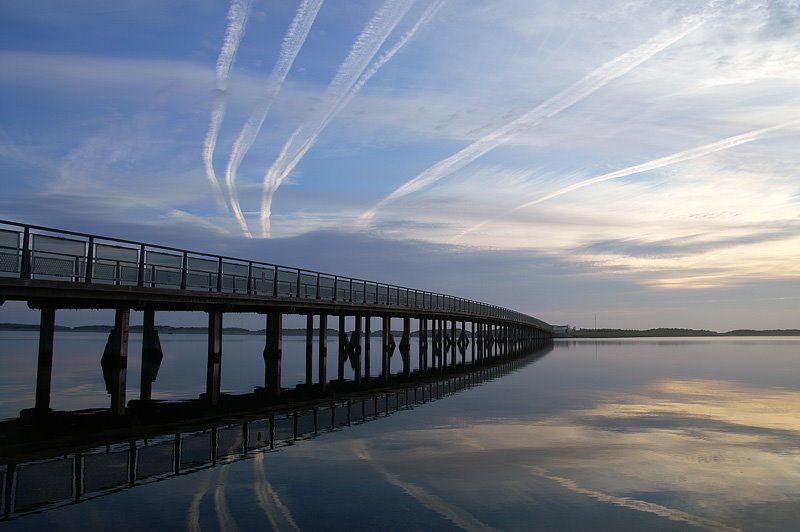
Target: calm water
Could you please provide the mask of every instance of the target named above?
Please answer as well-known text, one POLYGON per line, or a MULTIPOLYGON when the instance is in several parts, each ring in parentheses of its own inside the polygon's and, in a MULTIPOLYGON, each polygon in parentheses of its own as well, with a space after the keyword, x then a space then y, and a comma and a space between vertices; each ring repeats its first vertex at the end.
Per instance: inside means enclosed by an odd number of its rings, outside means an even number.
MULTIPOLYGON (((557 341, 548 354, 504 376, 427 403, 280 447, 273 452, 251 452, 243 459, 182 474, 4 522, 0 529, 15 530, 159 529, 216 530, 279 529, 283 530, 486 529, 509 530, 597 529, 616 530, 795 530, 800 516, 800 339, 784 338, 645 340, 557 341)), ((55 359, 73 357, 57 363, 53 402, 55 409, 106 406, 99 361, 104 335, 57 334, 55 359)), ((205 338, 178 335, 162 339, 166 356, 153 391, 171 397, 193 397, 203 391, 205 338), (193 357, 203 363, 182 364, 193 357)), ((4 335, 0 347, 0 395, 6 417, 33 403, 35 334, 4 335)), ((245 392, 260 384, 262 339, 236 336, 224 344, 223 389, 245 392)), ((285 386, 302 379, 302 340, 285 339, 285 386)), ((136 346, 132 342, 130 371, 136 371, 136 346)), ((138 384, 138 376, 129 375, 129 383, 138 384)), ((187 439, 183 453, 192 453, 187 439)))

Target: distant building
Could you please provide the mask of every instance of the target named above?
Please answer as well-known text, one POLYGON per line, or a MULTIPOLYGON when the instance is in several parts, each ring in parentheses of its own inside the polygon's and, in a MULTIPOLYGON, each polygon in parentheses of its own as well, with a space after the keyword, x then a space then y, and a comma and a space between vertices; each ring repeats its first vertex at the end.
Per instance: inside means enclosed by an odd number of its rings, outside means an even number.
POLYGON ((565 337, 569 336, 568 331, 570 326, 566 325, 553 325, 552 328, 555 336, 560 337, 565 337))

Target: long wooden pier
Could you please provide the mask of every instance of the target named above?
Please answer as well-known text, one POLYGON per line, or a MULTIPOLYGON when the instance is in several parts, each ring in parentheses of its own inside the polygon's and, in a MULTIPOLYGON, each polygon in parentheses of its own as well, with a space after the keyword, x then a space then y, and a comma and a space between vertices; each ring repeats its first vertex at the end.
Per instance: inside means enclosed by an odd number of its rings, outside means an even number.
POLYGON ((263 396, 275 401, 281 394, 282 328, 284 315, 306 315, 306 387, 327 388, 327 332, 330 318, 338 318, 338 380, 360 384, 366 379, 390 380, 390 358, 397 349, 402 359, 402 376, 411 377, 412 320, 417 323, 418 372, 424 374, 458 366, 480 365, 493 360, 524 353, 551 340, 554 332, 549 324, 523 313, 480 302, 439 293, 298 268, 0 220, 0 304, 15 299, 41 311, 35 412, 49 412, 56 310, 67 309, 114 309, 115 321, 101 360, 112 412, 123 416, 126 410, 126 382, 130 312, 143 311, 142 367, 139 400, 148 402, 163 354, 155 324, 156 311, 194 311, 208 314, 207 380, 205 398, 210 405, 217 405, 220 395, 223 319, 224 313, 257 313, 265 315, 264 381, 263 396), (379 346, 381 366, 376 374, 370 366, 371 326, 373 318, 380 319, 382 335, 379 346), (313 379, 314 331, 318 334, 318 374, 313 379), (395 340, 392 330, 395 322, 402 324, 400 338, 395 340))

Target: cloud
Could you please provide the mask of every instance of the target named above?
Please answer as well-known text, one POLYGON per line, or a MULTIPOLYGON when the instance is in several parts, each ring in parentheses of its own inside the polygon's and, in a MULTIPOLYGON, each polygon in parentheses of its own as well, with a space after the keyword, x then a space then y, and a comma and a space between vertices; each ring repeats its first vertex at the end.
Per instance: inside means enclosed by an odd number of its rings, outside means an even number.
POLYGON ((227 205, 213 166, 213 157, 219 132, 225 113, 228 83, 240 41, 245 31, 251 6, 249 0, 232 0, 227 14, 228 24, 226 28, 222 46, 216 65, 217 90, 212 109, 208 131, 204 140, 203 153, 203 160, 207 176, 221 211, 227 210, 227 205))
POLYGON ((440 161, 400 187, 377 203, 374 207, 363 213, 360 218, 362 222, 369 221, 384 206, 390 202, 428 186, 456 170, 462 168, 471 162, 513 138, 521 130, 533 128, 587 97, 608 83, 627 73, 696 29, 701 24, 695 17, 684 22, 677 30, 672 28, 657 35, 644 44, 621 55, 592 71, 579 81, 518 118, 508 123, 451 156, 440 161))
MULTIPOLYGON (((524 203, 513 208, 508 212, 513 212, 531 207, 546 201, 583 188, 611 180, 657 169, 697 158, 704 157, 719 151, 730 149, 745 143, 752 142, 764 136, 784 129, 797 127, 800 122, 795 121, 757 130, 693 148, 677 153, 655 159, 651 161, 577 182, 557 190, 540 198, 524 203)), ((483 226, 487 222, 483 221, 468 229, 458 236, 461 237, 483 226)))
POLYGON ((249 237, 250 233, 239 203, 236 187, 236 174, 243 159, 254 143, 272 104, 282 85, 296 57, 303 45, 322 5, 322 0, 304 0, 299 7, 283 40, 278 60, 265 85, 264 92, 234 143, 226 169, 226 186, 228 190, 229 200, 235 217, 245 235, 249 237))
MULTIPOLYGON (((379 60, 376 67, 364 74, 365 69, 411 6, 410 2, 388 0, 367 24, 354 43, 347 57, 340 67, 327 89, 325 94, 326 106, 315 121, 301 125, 291 136, 282 149, 278 158, 267 171, 264 177, 264 191, 261 208, 261 223, 263 236, 268 238, 272 199, 278 187, 314 144, 323 130, 372 75, 412 37, 421 24, 417 24, 385 58, 379 60), (360 82, 363 73, 364 81, 360 82)), ((430 9, 422 15, 422 20, 429 20, 430 9)), ((439 7, 438 1, 434 6, 439 7)))

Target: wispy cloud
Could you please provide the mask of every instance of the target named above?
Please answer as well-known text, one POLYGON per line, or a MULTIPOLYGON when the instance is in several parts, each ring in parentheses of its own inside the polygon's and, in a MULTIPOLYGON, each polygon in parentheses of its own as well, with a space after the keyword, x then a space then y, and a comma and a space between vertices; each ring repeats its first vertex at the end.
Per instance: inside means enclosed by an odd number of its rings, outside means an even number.
MULTIPOLYGON (((730 137, 717 142, 703 145, 623 169, 580 181, 562 188, 535 200, 530 201, 510 209, 508 213, 519 211, 585 187, 611 180, 657 169, 667 166, 699 158, 753 141, 780 130, 795 127, 800 124, 797 120, 778 125, 752 131, 739 135, 730 137)), ((481 228, 492 220, 485 220, 458 234, 459 238, 481 228)))
POLYGON ((284 81, 296 57, 303 45, 322 5, 324 0, 303 0, 297 11, 283 40, 277 63, 270 74, 265 86, 263 94, 240 133, 233 146, 226 169, 226 186, 232 211, 244 234, 250 238, 250 232, 240 206, 236 184, 236 175, 243 159, 252 146, 265 120, 270 108, 284 81))
POLYGON ((626 74, 641 64, 686 36, 704 23, 705 17, 698 17, 687 18, 677 29, 672 28, 657 35, 644 44, 621 55, 599 67, 569 87, 523 115, 497 129, 453 155, 438 162, 398 188, 362 214, 359 220, 363 223, 371 220, 382 207, 395 200, 429 186, 439 180, 498 147, 522 132, 538 125, 581 101, 612 81, 626 74))
POLYGON ((244 34, 251 7, 250 0, 232 0, 227 16, 228 22, 223 41, 223 45, 217 60, 216 69, 217 90, 214 99, 208 131, 204 140, 203 159, 206 174, 219 207, 223 211, 227 209, 225 199, 213 165, 213 158, 220 127, 224 118, 226 106, 228 84, 241 38, 244 34))
MULTIPOLYGON (((307 153, 330 122, 363 85, 391 56, 382 61, 378 61, 378 67, 367 76, 362 83, 358 83, 369 63, 412 5, 413 0, 388 0, 368 23, 353 45, 347 57, 340 67, 327 89, 325 95, 326 106, 317 118, 297 128, 283 147, 277 159, 264 175, 264 189, 261 210, 261 224, 263 237, 268 237, 270 233, 270 220, 272 199, 276 190, 307 153)), ((414 28, 408 38, 401 39, 403 45, 413 36, 414 28)), ((397 52, 398 47, 391 55, 397 52)))

